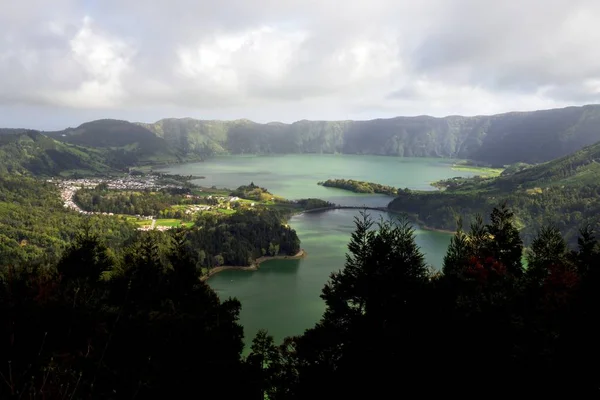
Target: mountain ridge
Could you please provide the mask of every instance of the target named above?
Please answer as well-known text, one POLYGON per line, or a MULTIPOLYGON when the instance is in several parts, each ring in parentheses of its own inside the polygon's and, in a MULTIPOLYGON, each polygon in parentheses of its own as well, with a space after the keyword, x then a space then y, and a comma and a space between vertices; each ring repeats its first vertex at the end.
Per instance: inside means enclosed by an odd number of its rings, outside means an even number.
MULTIPOLYGON (((101 151, 107 165, 122 170, 132 166, 151 165, 203 160, 219 154, 361 154, 403 157, 429 157, 466 159, 490 166, 503 166, 518 163, 537 164, 561 157, 600 141, 600 104, 529 112, 510 112, 496 115, 471 117, 449 116, 441 118, 430 116, 399 117, 361 121, 316 121, 302 120, 289 124, 278 122, 263 124, 244 119, 228 121, 185 118, 165 118, 153 123, 134 123, 122 120, 103 119, 87 122, 76 127, 57 131, 39 131, 44 135, 58 141, 101 151)), ((30 131, 21 129, 0 129, 0 137, 30 131)))
POLYGON ((167 118, 151 123, 136 123, 163 138, 172 146, 183 146, 183 150, 195 152, 205 156, 217 154, 328 153, 457 158, 477 160, 496 166, 511 164, 516 162, 539 163, 563 156, 600 140, 600 105, 588 105, 533 111, 515 111, 499 114, 468 117, 452 115, 444 117, 422 116, 383 118, 359 121, 298 120, 292 123, 272 122, 262 124, 245 119, 231 120, 204 120, 189 118, 167 118))

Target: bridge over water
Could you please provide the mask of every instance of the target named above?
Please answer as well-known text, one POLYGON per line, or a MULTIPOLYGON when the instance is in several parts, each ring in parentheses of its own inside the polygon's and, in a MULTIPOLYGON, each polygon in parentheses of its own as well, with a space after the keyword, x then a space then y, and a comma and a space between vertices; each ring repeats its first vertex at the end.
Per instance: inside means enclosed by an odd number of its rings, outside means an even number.
POLYGON ((346 209, 367 210, 372 210, 376 211, 393 213, 400 214, 398 211, 389 209, 388 207, 380 207, 358 206, 351 206, 335 205, 337 206, 325 207, 317 208, 303 211, 306 213, 311 213, 325 211, 340 209, 346 209))

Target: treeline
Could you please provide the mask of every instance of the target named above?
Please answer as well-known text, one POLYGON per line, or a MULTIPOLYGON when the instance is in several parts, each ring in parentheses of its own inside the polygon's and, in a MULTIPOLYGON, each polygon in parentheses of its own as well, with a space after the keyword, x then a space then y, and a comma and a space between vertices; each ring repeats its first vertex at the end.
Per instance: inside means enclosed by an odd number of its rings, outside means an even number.
POLYGON ((199 215, 193 228, 188 231, 187 236, 191 249, 193 249, 195 263, 200 267, 208 268, 224 265, 244 266, 252 264, 254 260, 262 256, 289 255, 295 255, 300 249, 300 242, 295 231, 286 225, 282 224, 282 215, 276 210, 261 209, 257 210, 241 210, 232 215, 222 216, 207 213, 199 215))
POLYGON ((318 182, 319 185, 327 187, 332 187, 346 190, 358 193, 374 193, 383 194, 391 196, 397 196, 399 189, 389 186, 371 182, 360 181, 349 179, 350 180, 342 179, 329 179, 323 182, 318 182))
POLYGON ((299 205, 302 209, 308 210, 322 208, 334 207, 336 205, 335 204, 321 199, 313 198, 308 198, 306 199, 300 199, 295 201, 295 203, 299 205))
MULTIPOLYGON (((494 209, 487 224, 478 216, 467 230, 459 229, 452 239, 440 272, 432 273, 416 243, 414 230, 407 221, 382 221, 377 225, 364 213, 356 220, 344 269, 332 274, 321 294, 326 306, 322 319, 312 328, 277 345, 264 330, 255 337, 247 359, 241 359, 243 331, 238 322, 240 303, 236 300, 220 301, 214 292, 200 280, 200 270, 194 259, 195 241, 183 230, 141 233, 119 252, 112 252, 97 235, 83 229, 58 263, 12 266, 2 263, 0 286, 0 369, 3 379, 0 388, 1 398, 39 397, 48 399, 189 398, 253 398, 288 399, 329 398, 388 398, 418 392, 424 395, 505 396, 514 394, 582 398, 595 396, 600 380, 596 360, 600 355, 598 315, 600 311, 600 246, 591 228, 582 229, 576 250, 571 250, 555 227, 542 228, 526 253, 527 268, 522 264, 523 246, 511 211, 504 206, 494 209)), ((209 223, 197 232, 211 229, 209 223)))
POLYGON ((402 192, 388 205, 392 209, 414 215, 420 222, 430 227, 451 230, 455 229, 457 217, 482 214, 500 201, 506 201, 514 211, 524 240, 527 244, 531 243, 540 229, 547 224, 553 224, 563 233, 569 244, 576 244, 579 227, 587 224, 597 226, 600 214, 600 185, 594 183, 577 185, 555 185, 526 189, 509 189, 491 192, 484 190, 478 190, 477 186, 468 186, 472 182, 465 182, 461 186, 440 192, 418 192, 414 191, 402 192))
POLYGON ((109 190, 106 184, 100 184, 96 188, 90 189, 81 189, 76 192, 74 196, 74 201, 84 210, 92 212, 103 212, 119 214, 138 215, 151 215, 155 216, 173 205, 196 204, 207 204, 210 202, 203 197, 193 196, 190 188, 175 189, 161 189, 156 191, 146 190, 141 191, 123 190, 109 190))
POLYGON ((324 398, 389 398, 417 392, 424 396, 509 396, 514 394, 582 398, 596 395, 600 381, 595 361, 600 355, 598 314, 600 310, 600 247, 592 229, 583 228, 576 249, 571 251, 555 226, 541 230, 525 254, 528 268, 522 264, 523 246, 510 211, 504 206, 493 210, 487 225, 478 216, 467 231, 459 229, 450 243, 441 272, 432 274, 415 242, 415 234, 409 222, 383 221, 377 225, 365 214, 356 219, 345 268, 332 274, 321 295, 327 306, 320 322, 300 336, 287 339, 278 347, 264 331, 257 336, 248 360, 259 368, 263 391, 272 399, 307 399, 317 393, 324 398))

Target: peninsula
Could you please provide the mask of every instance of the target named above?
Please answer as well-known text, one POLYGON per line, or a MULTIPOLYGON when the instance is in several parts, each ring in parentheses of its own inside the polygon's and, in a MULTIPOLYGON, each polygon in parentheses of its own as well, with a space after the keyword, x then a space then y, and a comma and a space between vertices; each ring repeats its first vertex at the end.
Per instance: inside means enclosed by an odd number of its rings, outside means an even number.
POLYGON ((399 189, 391 186, 383 185, 377 183, 348 179, 329 179, 323 182, 318 182, 318 185, 326 187, 331 187, 351 191, 357 193, 373 194, 373 193, 389 195, 390 196, 398 196, 399 189))

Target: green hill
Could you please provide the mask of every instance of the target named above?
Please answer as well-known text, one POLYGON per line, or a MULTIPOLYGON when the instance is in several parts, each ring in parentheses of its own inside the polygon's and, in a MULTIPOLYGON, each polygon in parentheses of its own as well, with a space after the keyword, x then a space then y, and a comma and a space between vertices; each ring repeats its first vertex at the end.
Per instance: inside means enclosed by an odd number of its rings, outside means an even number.
POLYGON ((125 121, 105 119, 85 123, 76 128, 69 128, 62 131, 44 133, 51 137, 64 142, 103 150, 108 163, 121 168, 132 165, 177 162, 182 160, 181 154, 179 154, 160 137, 141 126, 125 121))
POLYGON ((364 121, 300 121, 290 124, 277 123, 261 124, 246 120, 226 121, 212 121, 189 119, 164 119, 152 124, 138 124, 163 139, 180 153, 204 156, 223 153, 241 154, 248 153, 262 154, 277 153, 331 153, 387 155, 391 156, 442 157, 479 160, 495 166, 500 166, 519 162, 538 163, 566 155, 600 140, 600 105, 591 105, 531 112, 516 112, 490 116, 433 118, 428 116, 402 117, 364 121))
POLYGON ((492 179, 468 179, 456 178, 438 183, 446 190, 431 192, 402 191, 397 198, 390 203, 390 208, 412 214, 427 226, 444 229, 454 229, 456 218, 461 215, 466 221, 476 213, 487 215, 494 206, 505 200, 514 209, 519 223, 522 228, 525 241, 531 240, 536 231, 546 224, 554 224, 572 241, 576 240, 578 229, 585 224, 598 225, 600 214, 600 142, 567 156, 535 166, 530 167, 492 179))
POLYGON ((6 135, 24 133, 30 130, 27 129, 11 128, 0 128, 0 135, 6 135))
POLYGON ((25 133, 9 134, 0 135, 0 173, 27 174, 51 176, 55 175, 75 173, 88 174, 111 171, 101 151, 80 146, 63 143, 46 136, 35 131, 26 131, 25 133))

